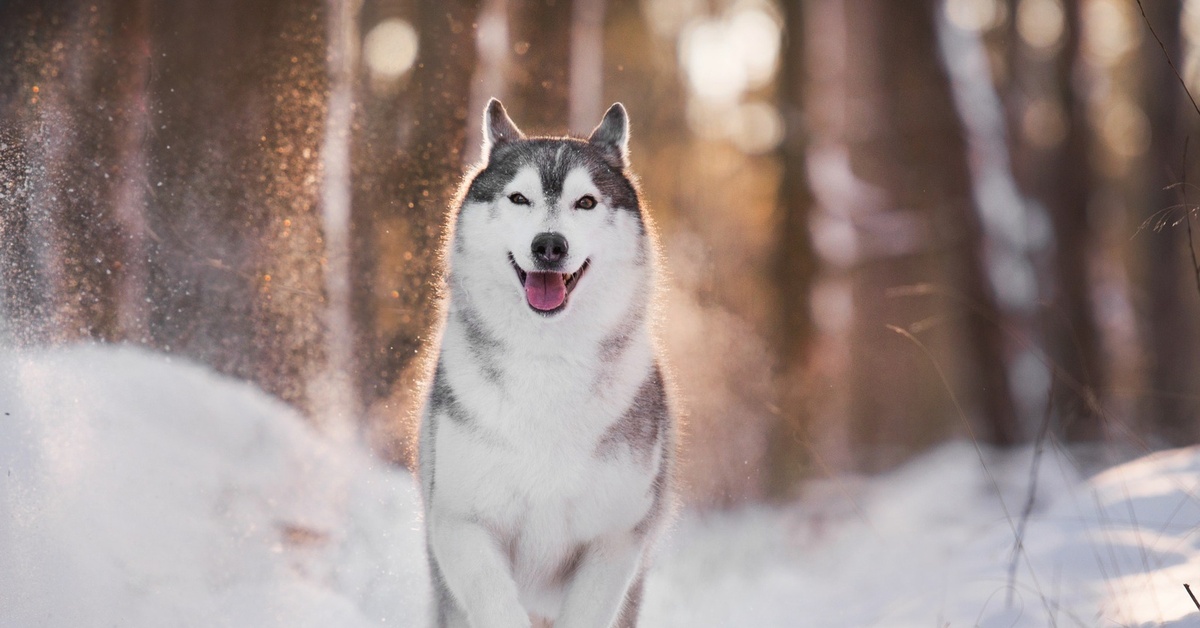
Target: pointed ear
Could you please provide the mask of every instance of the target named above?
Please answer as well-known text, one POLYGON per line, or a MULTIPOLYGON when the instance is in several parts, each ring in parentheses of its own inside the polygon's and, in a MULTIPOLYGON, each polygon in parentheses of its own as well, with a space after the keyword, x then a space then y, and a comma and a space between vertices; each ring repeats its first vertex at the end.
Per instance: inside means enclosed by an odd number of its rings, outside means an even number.
POLYGON ((590 143, 604 150, 606 156, 613 165, 619 168, 625 168, 628 163, 628 148, 629 126, 628 117, 625 109, 620 102, 613 104, 608 110, 600 124, 594 129, 588 139, 590 143))
POLYGON ((502 103, 497 98, 491 98, 485 110, 483 124, 483 155, 488 155, 493 146, 500 143, 522 139, 525 137, 509 117, 502 103))

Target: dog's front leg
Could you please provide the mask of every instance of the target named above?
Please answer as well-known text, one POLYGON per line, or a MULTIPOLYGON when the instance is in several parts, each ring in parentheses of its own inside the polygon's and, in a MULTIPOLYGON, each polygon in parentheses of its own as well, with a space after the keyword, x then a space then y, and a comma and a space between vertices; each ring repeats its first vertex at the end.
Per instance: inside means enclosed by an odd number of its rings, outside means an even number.
POLYGON ((430 521, 430 537, 432 550, 446 584, 456 601, 465 613, 472 628, 531 628, 529 615, 520 602, 517 588, 503 555, 489 531, 477 523, 457 518, 430 521))
POLYGON ((559 616, 554 628, 611 628, 623 606, 626 594, 640 562, 642 546, 640 541, 631 532, 598 539, 590 544, 570 584, 559 616))

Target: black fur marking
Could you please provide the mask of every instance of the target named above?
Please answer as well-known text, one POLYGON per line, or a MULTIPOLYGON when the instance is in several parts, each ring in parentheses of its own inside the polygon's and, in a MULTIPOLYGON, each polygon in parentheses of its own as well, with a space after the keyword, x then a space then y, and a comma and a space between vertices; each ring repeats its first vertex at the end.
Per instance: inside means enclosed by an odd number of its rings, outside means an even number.
POLYGON ((474 419, 458 400, 445 375, 440 362, 436 369, 430 400, 431 413, 435 415, 443 412, 451 421, 460 426, 465 427, 472 426, 474 419))
POLYGON ((582 140, 571 138, 537 138, 499 143, 493 146, 486 167, 477 173, 468 188, 466 201, 491 204, 523 166, 533 166, 539 174, 547 200, 553 204, 558 200, 567 174, 573 169, 579 167, 586 169, 601 194, 612 207, 635 212, 641 218, 640 203, 636 189, 621 167, 613 165, 603 148, 582 140))
POLYGON ((486 328, 475 310, 470 308, 462 308, 456 312, 458 320, 466 335, 468 349, 472 357, 479 366, 485 379, 489 382, 495 384, 499 382, 503 374, 498 364, 496 353, 504 351, 504 343, 486 328))
POLYGON ((649 464, 651 457, 669 419, 669 409, 667 405, 665 387, 661 370, 656 364, 637 392, 631 405, 620 418, 609 427, 597 445, 595 455, 599 457, 612 458, 620 446, 627 446, 636 456, 642 464, 649 464))

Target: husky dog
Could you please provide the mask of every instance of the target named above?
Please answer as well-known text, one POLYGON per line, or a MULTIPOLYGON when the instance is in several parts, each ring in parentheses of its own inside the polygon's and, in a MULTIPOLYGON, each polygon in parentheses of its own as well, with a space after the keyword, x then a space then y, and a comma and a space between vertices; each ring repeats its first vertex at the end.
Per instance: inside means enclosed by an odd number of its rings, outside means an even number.
POLYGON ((624 106, 614 103, 589 138, 527 138, 512 122, 501 103, 493 98, 485 109, 483 162, 466 178, 451 212, 444 252, 443 326, 422 414, 418 454, 437 627, 512 628, 551 623, 558 628, 635 627, 648 549, 670 509, 675 427, 662 364, 651 329, 658 251, 651 224, 627 165, 628 120, 624 106))

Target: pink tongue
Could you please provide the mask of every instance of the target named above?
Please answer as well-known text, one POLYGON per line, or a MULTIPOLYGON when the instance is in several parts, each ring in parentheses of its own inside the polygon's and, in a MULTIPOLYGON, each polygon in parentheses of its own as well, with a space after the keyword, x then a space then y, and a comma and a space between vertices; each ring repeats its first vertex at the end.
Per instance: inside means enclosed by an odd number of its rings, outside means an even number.
POLYGON ((536 309, 543 311, 553 310, 561 305, 565 301, 566 289, 562 274, 553 272, 528 272, 524 286, 528 303, 536 309))

